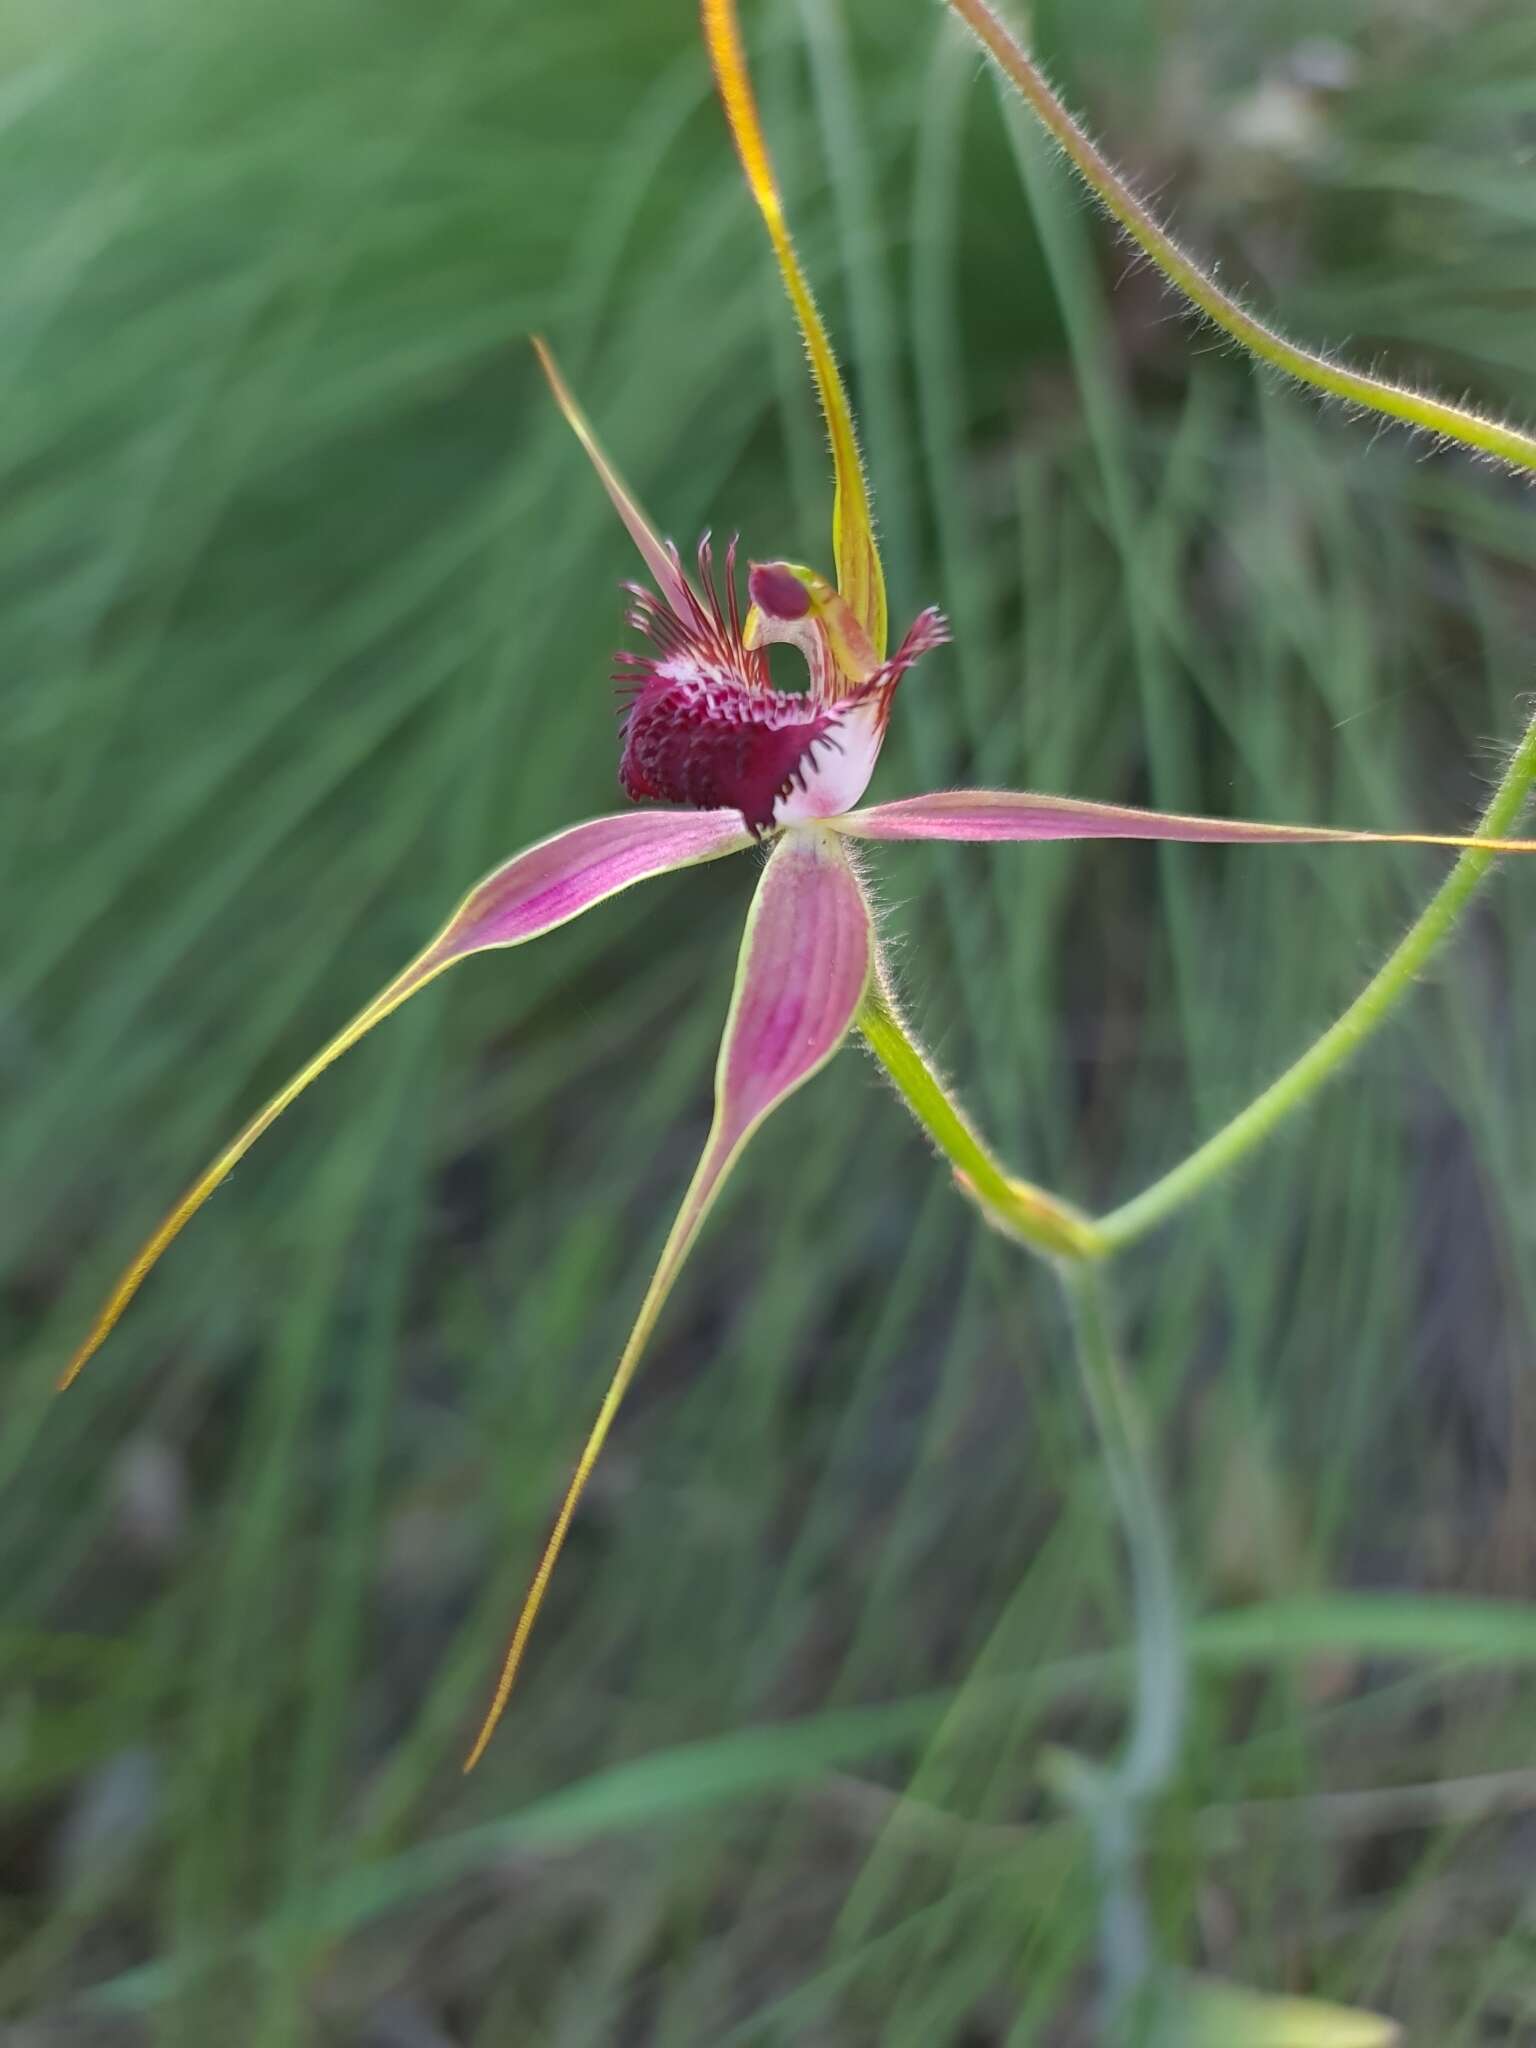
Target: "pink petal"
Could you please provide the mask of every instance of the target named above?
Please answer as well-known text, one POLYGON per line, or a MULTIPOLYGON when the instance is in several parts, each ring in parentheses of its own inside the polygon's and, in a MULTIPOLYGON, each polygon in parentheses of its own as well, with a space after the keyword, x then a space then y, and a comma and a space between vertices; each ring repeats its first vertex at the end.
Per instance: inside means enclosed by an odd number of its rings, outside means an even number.
POLYGON ((414 986, 452 961, 474 952, 519 944, 554 929, 596 904, 642 880, 739 851, 752 842, 736 809, 697 811, 632 810, 569 827, 496 868, 472 890, 438 938, 400 978, 414 977, 414 986))
POLYGON ((717 1071, 717 1120, 704 1161, 721 1176, 758 1122, 835 1053, 850 1027, 869 979, 872 949, 870 918, 863 892, 835 838, 813 830, 786 833, 770 859, 754 903, 717 1071))
POLYGON ((1217 819, 1113 805, 1044 794, 1005 791, 961 790, 936 792, 863 809, 835 821, 837 829, 858 837, 882 841, 935 840, 971 842, 1109 839, 1264 844, 1401 844, 1500 852, 1536 852, 1536 840, 1415 833, 1378 832, 1217 819))
POLYGON ((479 951, 517 945, 549 931, 640 880, 738 851, 751 843, 737 811, 627 812, 573 826, 524 851, 492 872, 471 891, 439 936, 356 1016, 253 1117, 179 1200, 126 1268, 59 1383, 67 1387, 104 1340, 160 1255, 266 1129, 317 1076, 377 1023, 457 960, 479 951))
POLYGON ((760 1122, 833 1056, 849 1031, 869 983, 873 953, 872 923, 862 889, 835 837, 815 828, 789 832, 775 844, 751 908, 717 1067, 715 1117, 706 1146, 561 1505, 519 1616, 489 1710, 464 1767, 468 1770, 479 1760, 507 1704, 533 1626, 575 1512, 666 1299, 727 1176, 760 1122))

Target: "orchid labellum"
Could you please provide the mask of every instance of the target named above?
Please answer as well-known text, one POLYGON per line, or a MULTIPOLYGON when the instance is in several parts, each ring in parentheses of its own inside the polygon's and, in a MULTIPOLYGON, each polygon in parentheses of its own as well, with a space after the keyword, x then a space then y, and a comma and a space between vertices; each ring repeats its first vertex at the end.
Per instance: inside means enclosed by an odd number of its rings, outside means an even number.
MULTIPOLYGON (((531 942, 646 879, 760 847, 765 853, 742 942, 717 1065, 713 1126, 541 1557, 470 1763, 478 1759, 503 1709, 579 1499, 668 1296, 733 1165, 761 1123, 833 1058, 856 1025, 871 1043, 993 1220, 1050 1253, 1093 1255, 1093 1226, 1059 1202, 1001 1173, 938 1082, 897 1012, 852 843, 903 841, 1187 840, 1236 844, 1381 843, 1468 847, 1467 837, 1222 820, 1009 790, 940 790, 862 806, 906 673, 948 637, 939 611, 922 610, 893 653, 888 648, 886 588, 852 413, 829 340, 790 236, 749 80, 733 0, 702 0, 703 29, 725 113, 804 340, 830 446, 834 486, 831 573, 780 559, 752 560, 742 577, 734 541, 717 561, 706 537, 687 570, 675 546, 659 537, 609 460, 543 344, 535 344, 555 396, 637 547, 649 581, 630 584, 628 620, 644 645, 617 657, 627 699, 618 779, 634 808, 574 825, 512 857, 473 888, 438 935, 263 1107, 183 1195, 122 1275, 63 1379, 67 1385, 101 1344, 163 1251, 268 1126, 333 1061, 407 999, 467 955, 531 942), (798 694, 775 688, 764 650, 782 642, 804 657, 808 687, 798 694)), ((1536 851, 1536 842, 1481 837, 1482 851, 1536 851)))

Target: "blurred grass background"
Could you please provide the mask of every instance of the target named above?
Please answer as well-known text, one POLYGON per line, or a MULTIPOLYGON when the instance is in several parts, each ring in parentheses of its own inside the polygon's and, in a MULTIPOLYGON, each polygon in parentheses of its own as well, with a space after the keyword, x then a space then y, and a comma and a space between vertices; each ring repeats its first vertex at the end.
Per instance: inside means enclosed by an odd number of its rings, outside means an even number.
MULTIPOLYGON (((667 529, 826 562, 827 478, 793 332, 708 91, 690 0, 256 0, 236 11, 148 0, 15 1, 0 24, 4 935, 0 958, 5 1385, 0 1454, 0 2001, 15 2048, 86 2044, 1067 2043, 1087 2039, 1096 1909, 1086 1842, 1040 1787, 1046 1742, 1111 1751, 1126 1700, 1124 1565, 1048 1277, 978 1230, 867 1063, 851 1053, 767 1128, 695 1258, 581 1517, 507 1725, 472 1780, 457 1767, 551 1511, 700 1142, 750 865, 731 863, 629 896, 536 947, 462 968, 329 1075, 206 1210, 68 1402, 48 1390, 120 1260, 236 1121, 388 976, 495 858, 616 798, 608 673, 628 544, 537 380, 523 336, 546 329, 615 454, 667 529)), ((899 618, 941 600, 958 640, 911 682, 879 790, 964 778, 1280 818, 1453 829, 1470 820, 1533 688, 1536 533, 1528 487, 1315 410, 1212 347, 1119 252, 926 0, 772 0, 746 20, 801 239, 859 397, 899 618)), ((1437 2045, 1536 2039, 1533 1273, 1531 881, 1506 873, 1403 1025, 1243 1180, 1128 1263, 1129 1340, 1176 1509, 1198 1686, 1191 1744, 1148 1846, 1147 1884, 1168 1954, 1250 1983, 1376 2004, 1437 2045)), ((1295 330, 1529 417, 1536 412, 1536 20, 1527 6, 1376 0, 1056 0, 1035 21, 1056 76, 1192 239, 1295 330)), ((1124 1198, 1238 1106, 1349 998, 1441 870, 1431 855, 1106 847, 883 851, 879 881, 915 1017, 1010 1160, 1088 1205, 1124 1198)))

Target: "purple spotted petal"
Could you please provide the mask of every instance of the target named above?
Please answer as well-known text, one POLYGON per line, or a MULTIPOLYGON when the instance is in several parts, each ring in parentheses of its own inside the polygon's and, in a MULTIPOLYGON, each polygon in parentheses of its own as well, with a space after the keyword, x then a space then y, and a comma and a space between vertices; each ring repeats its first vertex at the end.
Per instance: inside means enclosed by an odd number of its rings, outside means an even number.
POLYGON ((709 1138, 553 1526, 514 1631, 494 1697, 464 1768, 476 1764, 505 1708, 531 1632, 576 1509, 668 1295, 729 1172, 762 1120, 832 1057, 847 1035, 869 982, 873 952, 872 923, 862 889, 834 835, 813 827, 788 833, 775 844, 749 916, 716 1072, 715 1116, 709 1138))
POLYGON ((488 949, 514 946, 544 934, 638 881, 740 850, 751 843, 738 812, 628 812, 579 824, 531 847, 493 871, 471 891, 439 936, 262 1108, 186 1192, 128 1266, 60 1382, 67 1386, 104 1340, 154 1264, 180 1230, 274 1120, 324 1069, 398 1006, 460 958, 488 949))
POLYGON ((1378 832, 1216 819, 1025 792, 956 790, 930 793, 858 810, 835 821, 839 830, 858 837, 881 841, 930 840, 973 842, 1109 839, 1264 844, 1401 844, 1500 852, 1536 852, 1536 840, 1415 833, 1378 832))

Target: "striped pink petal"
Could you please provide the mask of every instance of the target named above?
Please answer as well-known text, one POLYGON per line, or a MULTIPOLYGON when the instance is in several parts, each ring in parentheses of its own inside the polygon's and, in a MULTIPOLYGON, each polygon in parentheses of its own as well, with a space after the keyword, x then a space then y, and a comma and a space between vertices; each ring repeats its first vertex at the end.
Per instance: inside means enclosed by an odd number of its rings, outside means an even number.
POLYGON ((727 1176, 756 1129, 778 1105, 830 1060, 846 1038, 869 983, 873 954, 872 923, 863 890, 835 836, 823 829, 803 828, 786 833, 774 846, 749 915, 716 1073, 715 1113, 711 1132, 553 1526, 514 1631, 493 1699, 466 1763, 466 1771, 479 1760, 506 1705, 547 1588, 580 1499, 660 1313, 727 1176))
POLYGON ((542 935, 641 880, 735 852, 752 843, 736 810, 701 812, 627 812, 575 825, 524 851, 490 873, 468 895, 438 937, 262 1107, 179 1200, 125 1270, 60 1382, 67 1386, 96 1351, 165 1249, 267 1128, 314 1079, 380 1021, 456 961, 482 950, 515 946, 542 935))
POLYGON ((974 842, 1110 839, 1262 844, 1400 844, 1499 852, 1536 852, 1536 840, 1406 832, 1382 832, 1222 819, 1157 811, 1029 792, 957 790, 936 792, 860 809, 834 821, 838 830, 857 837, 880 841, 927 840, 974 842))
POLYGON ((531 847, 491 872, 471 891, 437 939, 392 986, 412 977, 412 986, 469 953, 519 944, 548 932, 638 881, 722 857, 752 843, 736 809, 693 811, 627 811, 572 826, 531 847))

